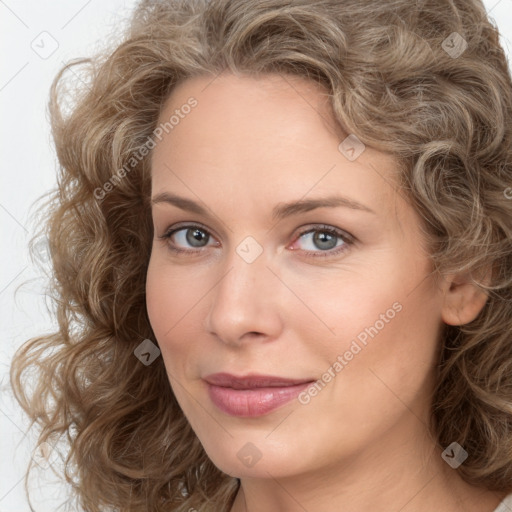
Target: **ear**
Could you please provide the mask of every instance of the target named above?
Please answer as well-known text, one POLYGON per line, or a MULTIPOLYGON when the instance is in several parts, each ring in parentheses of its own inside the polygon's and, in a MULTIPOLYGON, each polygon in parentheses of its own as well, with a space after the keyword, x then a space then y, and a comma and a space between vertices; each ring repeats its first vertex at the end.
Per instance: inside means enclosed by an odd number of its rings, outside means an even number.
MULTIPOLYGON (((483 308, 488 298, 488 294, 477 287, 467 275, 456 274, 446 277, 443 286, 444 300, 441 313, 442 319, 447 325, 464 325, 474 320, 483 308)), ((490 281, 488 273, 485 280, 485 285, 490 281)))

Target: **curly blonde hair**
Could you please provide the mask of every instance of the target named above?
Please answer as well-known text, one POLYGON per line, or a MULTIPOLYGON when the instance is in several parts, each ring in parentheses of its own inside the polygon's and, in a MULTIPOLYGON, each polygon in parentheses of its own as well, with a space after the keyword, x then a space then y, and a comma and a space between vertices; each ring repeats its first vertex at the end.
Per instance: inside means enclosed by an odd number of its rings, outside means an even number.
POLYGON ((27 341, 15 354, 10 379, 17 399, 40 430, 39 443, 63 437, 69 445, 65 459, 65 474, 83 511, 96 512, 106 508, 131 512, 229 510, 241 481, 221 472, 208 458, 172 393, 162 358, 146 367, 132 354, 145 338, 154 339, 145 306, 145 280, 153 233, 149 205, 150 173, 148 140, 152 140, 163 104, 178 83, 198 75, 216 75, 226 70, 254 76, 275 73, 303 76, 326 87, 336 121, 366 144, 396 156, 401 165, 400 190, 420 214, 436 275, 464 271, 489 297, 479 316, 467 325, 446 327, 442 341, 430 428, 442 448, 456 439, 470 455, 457 470, 466 482, 495 491, 512 492, 512 152, 512 82, 497 28, 490 22, 481 0, 426 0, 418 4, 405 0, 295 0, 289 3, 281 0, 149 0, 139 3, 124 37, 114 50, 67 64, 52 84, 50 106, 52 129, 60 166, 57 188, 46 203, 43 235, 48 238, 53 270, 50 288, 58 324, 57 332, 27 341), (67 69, 86 70, 90 83, 65 90, 67 69), (72 108, 61 107, 74 94, 72 108))

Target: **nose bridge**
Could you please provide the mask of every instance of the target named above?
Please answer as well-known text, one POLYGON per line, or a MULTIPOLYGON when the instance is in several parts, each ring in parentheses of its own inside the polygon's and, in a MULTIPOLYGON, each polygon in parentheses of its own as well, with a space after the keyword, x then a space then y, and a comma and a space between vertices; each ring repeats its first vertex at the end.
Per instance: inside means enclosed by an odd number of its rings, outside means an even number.
POLYGON ((242 242, 229 256, 226 261, 226 271, 223 276, 213 290, 207 324, 208 330, 216 335, 225 342, 234 343, 240 341, 246 333, 258 333, 267 337, 277 336, 281 326, 278 298, 275 293, 276 287, 276 278, 267 267, 269 262, 262 250, 257 255, 254 248, 249 240, 247 243, 242 242))

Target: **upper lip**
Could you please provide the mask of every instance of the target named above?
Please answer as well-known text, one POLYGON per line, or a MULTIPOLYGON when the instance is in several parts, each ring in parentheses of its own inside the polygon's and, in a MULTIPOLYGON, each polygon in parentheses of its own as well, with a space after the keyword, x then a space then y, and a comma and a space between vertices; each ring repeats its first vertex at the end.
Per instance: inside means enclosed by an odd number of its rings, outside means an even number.
POLYGON ((304 383, 308 382, 312 382, 313 379, 295 379, 269 375, 252 374, 244 376, 237 376, 227 373, 215 373, 202 378, 209 384, 236 389, 249 389, 267 387, 285 387, 304 383))

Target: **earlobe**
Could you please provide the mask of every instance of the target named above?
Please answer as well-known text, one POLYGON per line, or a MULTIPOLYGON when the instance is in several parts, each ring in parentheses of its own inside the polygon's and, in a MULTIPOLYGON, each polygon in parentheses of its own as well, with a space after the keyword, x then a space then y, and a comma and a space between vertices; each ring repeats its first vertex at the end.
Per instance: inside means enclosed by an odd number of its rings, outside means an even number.
POLYGON ((475 319, 484 307, 488 297, 488 294, 480 289, 471 282, 465 280, 461 282, 460 277, 458 281, 449 279, 446 283, 446 287, 444 293, 444 301, 442 309, 442 320, 449 325, 463 325, 469 323, 475 319))

